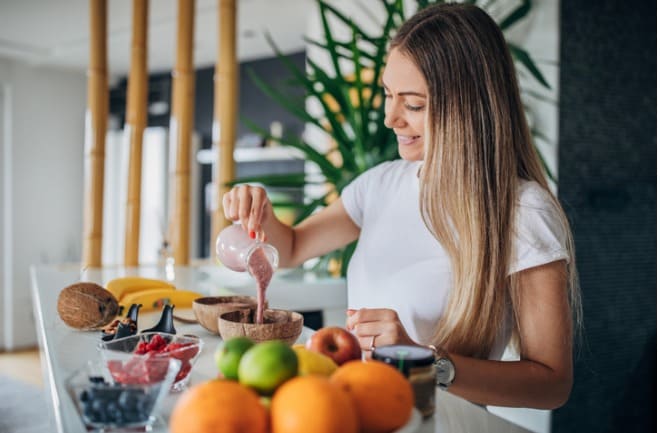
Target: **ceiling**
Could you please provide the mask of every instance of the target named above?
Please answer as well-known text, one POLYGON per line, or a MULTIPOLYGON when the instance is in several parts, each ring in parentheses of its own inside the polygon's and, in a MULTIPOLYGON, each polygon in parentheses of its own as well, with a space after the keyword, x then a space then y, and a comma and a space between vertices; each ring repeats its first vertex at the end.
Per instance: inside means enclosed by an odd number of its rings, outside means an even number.
MULTIPOLYGON (((87 67, 89 54, 89 0, 0 0, 0 57, 19 59, 34 65, 56 66, 84 71, 87 67)), ((286 53, 304 50, 303 37, 308 19, 314 5, 314 0, 237 0, 237 46, 239 62, 272 56, 273 52, 266 42, 264 32, 270 33, 279 47, 286 53)), ((173 67, 176 47, 176 0, 151 0, 149 4, 148 67, 151 72, 167 71, 173 67)), ((132 0, 108 0, 108 65, 110 74, 116 77, 126 75, 129 68, 130 56, 132 0)), ((197 67, 208 66, 215 63, 218 31, 217 0, 196 0, 194 62, 197 67)))

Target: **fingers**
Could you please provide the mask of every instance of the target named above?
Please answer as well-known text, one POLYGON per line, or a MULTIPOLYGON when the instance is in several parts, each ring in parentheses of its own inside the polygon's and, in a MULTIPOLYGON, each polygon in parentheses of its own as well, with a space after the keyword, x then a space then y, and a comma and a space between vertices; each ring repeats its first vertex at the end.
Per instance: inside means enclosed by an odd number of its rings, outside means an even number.
POLYGON ((376 341, 375 341, 378 336, 376 335, 372 335, 370 336, 358 337, 358 338, 362 351, 372 351, 376 346, 376 341))
POLYGON ((407 335, 401 324, 396 311, 389 309, 348 309, 346 312, 347 316, 346 325, 347 329, 351 330, 358 340, 363 351, 370 351, 379 346, 394 344, 407 344, 410 340, 407 335))
POLYGON ((265 191, 263 188, 252 188, 250 191, 252 205, 250 209, 248 220, 248 230, 253 231, 258 234, 262 234, 262 229, 261 225, 264 213, 265 203, 267 199, 265 191))
POLYGON ((394 310, 388 309, 371 309, 361 308, 363 309, 355 310, 351 309, 347 310, 347 316, 346 327, 350 330, 354 328, 359 323, 379 321, 398 322, 398 315, 394 310))
POLYGON ((260 187, 248 185, 241 185, 234 187, 228 192, 223 195, 222 203, 225 216, 229 221, 239 221, 244 230, 248 231, 252 237, 258 237, 263 241, 265 237, 262 226, 266 207, 269 203, 267 195, 264 189, 260 187))

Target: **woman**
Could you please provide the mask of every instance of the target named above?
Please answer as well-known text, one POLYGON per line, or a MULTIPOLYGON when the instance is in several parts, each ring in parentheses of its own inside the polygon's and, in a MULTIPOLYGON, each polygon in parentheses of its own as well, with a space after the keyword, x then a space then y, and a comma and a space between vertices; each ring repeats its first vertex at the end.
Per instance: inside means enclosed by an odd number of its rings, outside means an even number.
POLYGON ((572 310, 579 312, 571 236, 566 217, 550 191, 531 141, 519 95, 513 63, 502 33, 490 17, 479 8, 463 4, 440 4, 423 9, 405 23, 393 39, 382 80, 385 91, 385 124, 397 135, 400 160, 384 163, 367 171, 342 191, 341 198, 292 229, 277 220, 263 189, 244 185, 233 189, 222 198, 226 218, 240 222, 251 232, 262 233, 279 249, 282 266, 295 266, 359 239, 347 273, 349 300, 347 327, 355 332, 364 350, 389 343, 431 345, 454 366, 448 390, 478 404, 554 409, 565 403, 572 387, 572 310), (509 341, 519 350, 520 361, 505 362, 499 360, 509 341))

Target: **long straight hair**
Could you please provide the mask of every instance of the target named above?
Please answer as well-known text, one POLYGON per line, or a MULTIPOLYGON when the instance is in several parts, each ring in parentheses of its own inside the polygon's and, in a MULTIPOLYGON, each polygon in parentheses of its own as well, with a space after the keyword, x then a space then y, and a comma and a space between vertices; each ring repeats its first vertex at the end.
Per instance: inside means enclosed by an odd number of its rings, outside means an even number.
POLYGON ((520 336, 518 321, 521 292, 516 275, 508 276, 508 269, 512 259, 518 183, 520 179, 535 181, 550 194, 567 233, 570 258, 566 268, 569 300, 574 311, 580 312, 572 242, 568 222, 559 203, 549 189, 540 160, 534 149, 520 98, 514 65, 503 35, 494 21, 478 7, 466 4, 436 4, 420 11, 402 25, 391 45, 416 64, 426 80, 429 95, 426 121, 424 162, 420 174, 420 209, 426 225, 446 250, 452 262, 453 286, 445 311, 431 341, 454 353, 483 358, 488 357, 504 325, 510 317, 513 341, 518 344, 520 336))

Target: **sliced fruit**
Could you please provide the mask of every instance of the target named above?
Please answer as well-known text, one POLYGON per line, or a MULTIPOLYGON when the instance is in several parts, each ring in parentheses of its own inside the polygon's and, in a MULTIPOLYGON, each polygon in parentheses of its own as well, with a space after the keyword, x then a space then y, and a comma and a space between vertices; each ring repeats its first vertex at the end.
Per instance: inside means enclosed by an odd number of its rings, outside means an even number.
POLYGON ((171 290, 175 290, 175 286, 163 280, 145 278, 141 277, 121 277, 109 281, 106 285, 106 289, 109 291, 119 300, 124 296, 130 293, 141 291, 146 289, 161 288, 168 288, 171 290))

